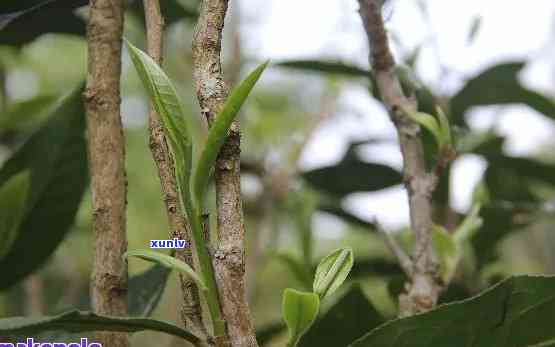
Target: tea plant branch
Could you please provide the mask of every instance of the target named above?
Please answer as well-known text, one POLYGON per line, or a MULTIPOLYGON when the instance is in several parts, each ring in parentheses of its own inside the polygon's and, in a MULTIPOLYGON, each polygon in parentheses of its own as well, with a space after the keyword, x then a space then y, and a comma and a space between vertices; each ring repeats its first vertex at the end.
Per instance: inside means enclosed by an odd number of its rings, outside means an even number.
POLYGON ((388 247, 393 254, 397 259, 403 271, 404 271, 408 278, 411 278, 413 275, 413 265, 412 261, 392 234, 384 229, 376 220, 374 223, 379 232, 383 235, 386 243, 388 247))
MULTIPOLYGON (((213 261, 223 315, 227 325, 229 340, 232 346, 257 346, 254 330, 246 298, 244 274, 245 270, 245 250, 243 216, 240 188, 240 135, 238 122, 234 122, 225 143, 219 153, 215 169, 215 175, 218 229, 218 243, 213 261)), ((203 0, 201 5, 199 18, 195 29, 192 46, 193 74, 198 101, 202 112, 210 124, 214 123, 214 118, 222 109, 228 94, 223 77, 220 59, 222 32, 229 0, 203 0)))
MULTIPOLYGON (((88 78, 84 98, 87 116, 90 171, 92 180, 92 194, 94 242, 94 261, 91 287, 92 305, 95 313, 116 316, 127 316, 127 266, 122 257, 127 248, 126 229, 126 177, 124 159, 125 155, 123 129, 120 114, 120 101, 121 48, 122 40, 124 4, 123 0, 91 0, 87 32, 88 46, 88 78)), ((105 346, 122 347, 130 346, 126 333, 102 332, 97 334, 97 341, 105 346)))
MULTIPOLYGON (((156 164, 163 194, 170 230, 170 238, 176 237, 186 241, 190 244, 191 238, 184 213, 180 205, 174 166, 164 132, 164 129, 159 116, 151 103, 149 115, 149 143, 153 158, 156 164)), ((183 303, 181 311, 181 316, 185 326, 199 336, 207 336, 206 328, 202 321, 202 313, 198 289, 189 278, 180 273, 180 279, 183 303)), ((164 20, 160 10, 159 0, 144 0, 147 44, 147 52, 155 62, 161 65, 163 54, 163 34, 164 20)), ((175 256, 194 268, 192 250, 191 246, 176 250, 175 256)))
POLYGON ((420 128, 408 115, 417 111, 417 104, 415 99, 404 95, 399 79, 395 72, 395 62, 391 52, 381 10, 382 0, 359 0, 360 8, 360 15, 367 34, 370 48, 370 61, 376 82, 383 101, 397 129, 404 163, 404 178, 409 200, 411 227, 415 236, 415 242, 412 256, 413 268, 407 293, 400 296, 400 315, 404 316, 428 310, 435 306, 442 286, 438 279, 438 263, 432 242, 432 211, 431 196, 436 184, 437 177, 432 173, 427 172, 422 143, 419 136, 420 128))

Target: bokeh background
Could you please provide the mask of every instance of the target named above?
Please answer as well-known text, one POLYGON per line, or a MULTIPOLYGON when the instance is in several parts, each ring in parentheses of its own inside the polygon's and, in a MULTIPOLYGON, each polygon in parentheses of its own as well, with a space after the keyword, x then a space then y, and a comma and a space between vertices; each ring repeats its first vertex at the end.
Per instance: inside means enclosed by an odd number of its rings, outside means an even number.
MULTIPOLYGON (((377 221, 391 232, 403 230, 409 222, 406 192, 396 179, 371 184, 373 172, 364 163, 380 163, 397 172, 403 167, 394 128, 382 106, 372 95, 372 85, 363 75, 345 73, 346 66, 368 69, 369 48, 355 0, 233 0, 225 28, 223 55, 224 73, 232 85, 261 60, 271 59, 274 64, 264 75, 242 112, 243 190, 248 244, 247 276, 250 305, 259 329, 280 321, 281 291, 286 287, 304 288, 303 275, 298 266, 316 264, 320 257, 341 246, 353 246, 358 266, 352 276, 379 312, 386 316, 395 315, 395 280, 400 274, 373 223, 377 221), (341 184, 359 180, 369 189, 345 189, 341 184), (281 66, 282 61, 309 61, 306 65, 281 66), (333 63, 332 71, 324 71, 315 61, 333 63)), ((443 181, 437 222, 453 229, 477 198, 476 186, 488 192, 483 226, 478 232, 480 240, 471 246, 457 280, 459 298, 470 295, 503 277, 514 273, 552 273, 555 269, 555 239, 552 234, 555 173, 555 122, 555 2, 547 0, 523 1, 494 1, 391 0, 383 7, 396 57, 456 122, 461 143, 473 142, 464 148, 443 181), (468 82, 482 75, 477 86, 468 82)), ((13 43, 14 33, 32 32, 32 23, 0 35, 0 68, 2 96, 0 106, 0 164, 47 120, 48 111, 56 99, 81 82, 86 74, 86 41, 76 33, 49 33, 13 43)), ((60 312, 69 307, 89 308, 88 285, 92 261, 91 212, 90 193, 86 193, 71 231, 41 269, 0 294, 1 316, 60 312)), ((126 130, 127 174, 129 181, 128 229, 129 249, 148 248, 148 240, 166 238, 168 229, 155 167, 149 150, 147 124, 148 100, 127 54, 123 52, 122 115, 126 130)), ((162 7, 167 20, 164 48, 164 68, 177 86, 191 117, 200 117, 191 82, 191 40, 195 19, 166 4, 162 7)), ((179 292, 176 274, 171 275, 154 317, 179 322, 177 307, 179 292)), ((126 16, 126 38, 144 48, 144 21, 132 4, 126 16)), ((139 333, 133 336, 133 346, 178 346, 178 340, 155 333, 139 333)), ((130 260, 130 275, 147 270, 149 264, 130 260)), ((176 0, 175 5, 194 13, 197 4, 192 0, 176 0)), ((80 8, 77 17, 86 15, 86 9, 80 8)))

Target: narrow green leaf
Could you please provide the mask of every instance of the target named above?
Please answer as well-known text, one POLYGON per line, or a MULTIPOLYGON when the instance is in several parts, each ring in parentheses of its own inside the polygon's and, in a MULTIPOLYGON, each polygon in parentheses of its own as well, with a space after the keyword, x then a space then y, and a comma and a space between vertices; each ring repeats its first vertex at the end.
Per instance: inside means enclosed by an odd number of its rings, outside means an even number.
POLYGON ((321 261, 316 270, 315 278, 313 284, 313 290, 322 299, 330 295, 341 286, 347 277, 353 265, 354 261, 353 252, 351 248, 342 248, 332 252, 321 261))
POLYGON ((222 110, 217 116, 211 127, 193 176, 193 187, 195 202, 199 210, 202 205, 204 195, 208 185, 210 175, 218 154, 227 137, 228 130, 243 104, 269 63, 269 61, 266 61, 249 74, 231 94, 228 98, 222 110))
POLYGON ((177 326, 167 322, 158 320, 142 318, 119 317, 100 315, 86 311, 73 310, 56 316, 30 317, 20 317, 4 318, 0 319, 0 336, 29 335, 52 330, 68 332, 85 332, 100 331, 127 332, 131 333, 149 330, 161 332, 180 337, 194 344, 200 343, 201 339, 190 332, 177 326))
POLYGON ((14 176, 4 183, 0 188, 0 260, 8 253, 16 238, 18 230, 25 212, 25 204, 27 200, 30 183, 30 175, 29 171, 24 171, 14 176))
POLYGON ((126 40, 131 59, 142 82, 150 97, 156 111, 159 115, 170 147, 175 165, 175 172, 185 207, 189 209, 191 200, 189 183, 192 165, 192 144, 191 135, 185 117, 186 114, 184 110, 175 88, 169 78, 152 58, 126 40))
POLYGON ((123 256, 124 258, 135 257, 145 260, 153 262, 158 263, 169 268, 177 270, 185 274, 191 278, 198 285, 201 290, 205 291, 207 290, 206 286, 201 278, 197 274, 189 265, 184 262, 180 260, 165 254, 159 252, 148 250, 135 250, 126 252, 123 256))
POLYGON ((85 136, 85 118, 82 100, 82 87, 74 89, 69 95, 61 99, 52 110, 44 125, 32 135, 26 143, 8 159, 0 171, 0 186, 16 174, 28 169, 31 176, 31 187, 28 192, 25 214, 16 237, 8 253, 0 261, 0 271, 3 275, 0 285, 0 289, 8 288, 42 265, 55 250, 70 229, 72 225, 88 182, 87 154, 85 136))
POLYGON ((318 295, 314 293, 298 291, 290 288, 284 290, 282 306, 282 313, 289 332, 289 338, 288 347, 295 347, 302 336, 310 327, 316 319, 319 311, 320 301, 318 295))

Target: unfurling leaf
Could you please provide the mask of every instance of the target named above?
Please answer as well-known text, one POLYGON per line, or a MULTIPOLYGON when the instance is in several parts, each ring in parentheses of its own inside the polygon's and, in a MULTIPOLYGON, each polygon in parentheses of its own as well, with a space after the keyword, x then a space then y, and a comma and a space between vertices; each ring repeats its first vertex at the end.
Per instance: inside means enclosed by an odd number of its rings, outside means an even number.
POLYGON ((210 175, 218 154, 227 137, 228 131, 233 121, 263 72, 270 62, 268 61, 260 65, 243 80, 238 87, 234 89, 228 98, 222 110, 216 117, 211 127, 194 173, 192 184, 197 209, 201 207, 205 191, 208 185, 210 175))
POLYGON ((288 288, 284 290, 282 306, 282 314, 288 328, 289 334, 288 347, 295 347, 302 336, 308 330, 315 320, 319 312, 320 300, 317 294, 308 292, 303 292, 288 288))
POLYGON ((341 286, 347 277, 353 265, 354 261, 353 252, 351 248, 342 248, 332 252, 321 261, 316 270, 315 278, 313 284, 313 290, 322 299, 330 295, 341 286))
POLYGON ((135 257, 145 260, 161 264, 169 268, 177 270, 183 273, 191 278, 198 285, 201 290, 205 291, 207 290, 206 286, 201 278, 197 274, 189 265, 182 261, 168 255, 153 251, 149 250, 135 250, 126 252, 123 256, 124 258, 135 257))
POLYGON ((25 212, 27 198, 30 185, 30 174, 28 170, 15 175, 4 183, 0 188, 0 260, 8 253, 16 238, 18 230, 25 212))

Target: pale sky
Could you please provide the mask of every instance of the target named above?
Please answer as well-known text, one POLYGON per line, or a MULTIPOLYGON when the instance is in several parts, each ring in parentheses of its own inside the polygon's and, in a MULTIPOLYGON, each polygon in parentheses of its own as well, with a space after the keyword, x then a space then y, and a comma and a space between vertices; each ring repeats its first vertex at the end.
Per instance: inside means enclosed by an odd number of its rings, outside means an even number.
MULTIPOLYGON (((396 53, 409 51, 420 44, 425 43, 418 66, 418 74, 425 82, 450 94, 458 90, 464 79, 497 62, 517 59, 534 58, 521 77, 529 87, 553 93, 555 47, 553 43, 555 0, 514 1, 500 0, 468 0, 464 1, 428 0, 430 26, 424 19, 416 0, 393 0, 386 11, 388 29, 398 37, 403 47, 394 44, 396 53), (472 22, 477 16, 482 18, 481 28, 474 42, 469 45, 467 39, 472 22), (454 73, 441 80, 439 62, 454 73)), ((255 52, 257 60, 270 58, 274 60, 330 57, 366 67, 368 52, 367 42, 357 11, 357 0, 243 0, 240 7, 243 15, 242 32, 246 52, 255 52)), ((311 168, 333 163, 341 158, 349 139, 367 137, 373 135, 395 137, 395 131, 382 108, 369 98, 364 87, 355 83, 348 83, 341 95, 339 116, 323 125, 311 140, 299 164, 304 168, 311 168), (363 120, 340 116, 353 112, 367 115, 363 120)), ((493 127, 508 137, 507 152, 513 155, 524 155, 532 153, 555 134, 555 128, 553 123, 525 107, 504 107, 501 113, 498 107, 476 108, 469 116, 469 123, 473 128, 482 129, 493 127)), ((408 209, 404 190, 399 187, 375 193, 363 193, 350 196, 345 202, 345 206, 357 215, 368 218, 377 217, 381 224, 394 228, 408 223, 408 209)), ((485 168, 483 160, 476 156, 466 156, 454 163, 453 205, 462 212, 468 208, 473 187, 480 178, 485 168)), ((401 157, 398 148, 394 145, 365 148, 362 152, 363 158, 374 161, 382 161, 400 169, 401 157)))

